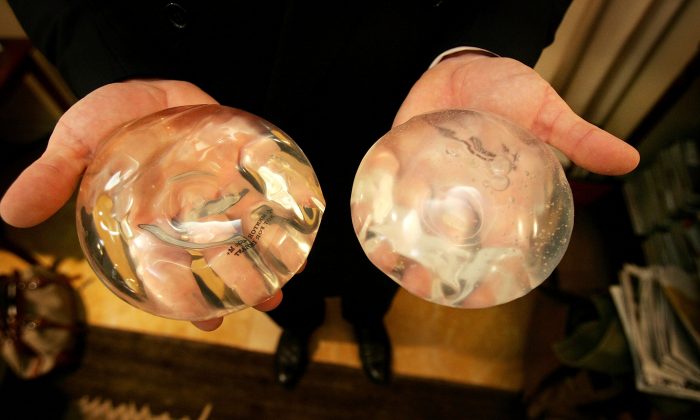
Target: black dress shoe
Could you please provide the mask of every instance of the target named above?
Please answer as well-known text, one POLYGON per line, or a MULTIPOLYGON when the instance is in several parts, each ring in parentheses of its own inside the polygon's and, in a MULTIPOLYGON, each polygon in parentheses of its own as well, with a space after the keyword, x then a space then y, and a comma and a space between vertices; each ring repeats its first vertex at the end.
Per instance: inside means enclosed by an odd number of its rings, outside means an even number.
POLYGON ((371 381, 378 384, 385 384, 389 383, 391 375, 391 356, 392 352, 391 345, 387 332, 383 324, 379 324, 368 326, 355 326, 354 330, 359 349, 359 354, 362 364, 364 372, 371 381))
POLYGON ((275 375, 277 383, 287 388, 292 388, 297 384, 304 373, 308 364, 308 346, 310 334, 299 333, 288 330, 283 330, 278 343, 275 356, 275 375))

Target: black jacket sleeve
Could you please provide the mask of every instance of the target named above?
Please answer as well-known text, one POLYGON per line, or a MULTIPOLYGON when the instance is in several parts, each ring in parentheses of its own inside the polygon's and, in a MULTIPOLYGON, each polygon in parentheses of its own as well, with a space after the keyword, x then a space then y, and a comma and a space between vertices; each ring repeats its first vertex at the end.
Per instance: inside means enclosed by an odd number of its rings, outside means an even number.
POLYGON ((132 0, 110 1, 72 0, 9 0, 10 5, 33 43, 54 63, 79 97, 102 85, 132 77, 149 77, 186 79, 198 84, 221 100, 239 101, 244 97, 253 106, 261 92, 281 78, 274 73, 296 73, 289 65, 304 67, 304 73, 318 77, 321 71, 331 71, 332 60, 351 60, 372 65, 397 64, 390 72, 403 72, 413 81, 435 56, 454 46, 475 46, 534 65, 542 50, 551 42, 570 0, 482 0, 478 1, 454 0, 355 1, 332 4, 286 0, 250 1, 228 0, 202 2, 191 0, 132 0), (234 96, 227 93, 234 85, 238 91, 234 96), (286 62, 293 56, 297 58, 295 63, 286 62))
POLYGON ((556 31, 570 3, 570 0, 548 0, 520 1, 487 0, 478 2, 462 2, 458 1, 444 2, 439 19, 439 25, 443 28, 435 45, 436 50, 443 51, 456 46, 474 46, 491 51, 501 56, 514 58, 530 66, 534 66, 544 48, 553 42, 556 31))

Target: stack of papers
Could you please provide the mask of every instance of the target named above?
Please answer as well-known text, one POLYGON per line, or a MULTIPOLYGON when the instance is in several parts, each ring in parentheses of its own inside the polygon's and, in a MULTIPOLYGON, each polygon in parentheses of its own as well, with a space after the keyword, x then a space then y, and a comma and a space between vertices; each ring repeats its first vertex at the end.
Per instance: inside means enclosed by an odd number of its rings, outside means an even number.
POLYGON ((679 214, 687 214, 694 215, 700 208, 700 142, 694 139, 688 139, 674 142, 660 151, 655 159, 648 165, 635 172, 628 177, 623 187, 624 196, 634 231, 639 235, 648 235, 658 228, 667 228, 679 214))
POLYGON ((621 320, 629 343, 634 365, 637 390, 650 393, 700 401, 700 284, 696 277, 692 277, 679 268, 672 266, 659 266, 641 267, 633 265, 626 265, 620 274, 620 284, 609 287, 621 320))

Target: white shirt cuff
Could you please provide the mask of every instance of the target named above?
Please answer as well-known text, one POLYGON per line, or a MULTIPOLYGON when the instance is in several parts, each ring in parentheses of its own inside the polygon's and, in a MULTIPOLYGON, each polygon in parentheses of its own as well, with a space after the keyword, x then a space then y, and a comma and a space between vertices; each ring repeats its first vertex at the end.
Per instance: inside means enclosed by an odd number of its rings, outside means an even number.
POLYGON ((494 57, 499 57, 499 55, 487 50, 481 48, 473 47, 462 46, 460 47, 456 47, 445 51, 436 57, 430 65, 429 68, 431 68, 436 65, 446 57, 453 54, 460 52, 467 51, 477 52, 494 57))

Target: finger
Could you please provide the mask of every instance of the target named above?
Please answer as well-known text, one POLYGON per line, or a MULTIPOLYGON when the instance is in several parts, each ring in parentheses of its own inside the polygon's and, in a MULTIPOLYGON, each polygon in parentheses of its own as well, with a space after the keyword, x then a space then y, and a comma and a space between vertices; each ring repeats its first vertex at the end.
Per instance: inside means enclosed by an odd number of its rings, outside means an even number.
POLYGON ((277 307, 281 302, 283 297, 282 290, 278 290, 272 297, 265 301, 259 304, 254 306, 254 308, 260 311, 266 312, 271 310, 277 307))
POLYGON ((200 321, 192 321, 193 325, 201 330, 206 331, 212 331, 217 329, 223 322, 223 318, 220 317, 212 319, 200 321))
POLYGON ((622 175, 632 171, 639 163, 640 156, 636 149, 624 141, 586 121, 574 113, 568 105, 552 90, 546 99, 533 125, 532 132, 561 151, 579 166, 601 175, 622 175))
MULTIPOLYGON (((139 232, 130 244, 130 254, 139 256, 133 261, 143 288, 143 294, 148 297, 145 301, 138 303, 140 307, 152 313, 171 318, 184 319, 201 319, 208 316, 212 311, 211 305, 205 297, 202 288, 195 279, 193 275, 192 258, 188 253, 180 249, 161 242, 149 233, 139 232)), ((121 238, 116 237, 110 247, 115 248, 122 245, 121 238)), ((118 255, 115 252, 109 255, 118 255)))
POLYGON ((427 300, 431 301, 434 299, 432 289, 433 279, 432 274, 424 265, 410 262, 401 275, 401 286, 414 295, 427 300))

